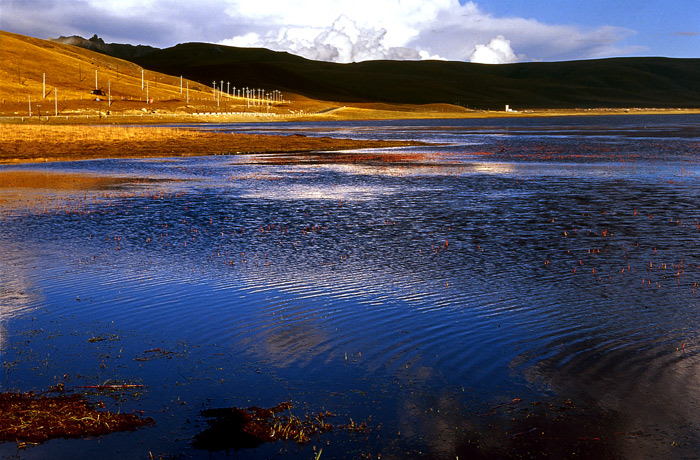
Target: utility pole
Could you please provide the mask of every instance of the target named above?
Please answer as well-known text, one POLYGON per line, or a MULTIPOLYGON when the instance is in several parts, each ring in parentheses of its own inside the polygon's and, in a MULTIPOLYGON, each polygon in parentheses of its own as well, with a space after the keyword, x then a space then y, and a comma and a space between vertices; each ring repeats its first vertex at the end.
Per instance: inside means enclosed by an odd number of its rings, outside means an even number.
POLYGON ((58 116, 57 103, 58 98, 57 95, 57 89, 55 86, 54 90, 55 102, 55 114, 56 118, 58 116))
POLYGON ((141 72, 141 82, 142 92, 144 88, 144 70, 142 67, 141 72))
POLYGON ((150 104, 149 91, 149 83, 150 82, 146 81, 146 95, 147 95, 146 99, 146 103, 149 104, 150 104))
POLYGON ((43 85, 42 94, 42 98, 46 98, 46 92, 45 77, 45 73, 43 73, 43 85))
POLYGON ((33 116, 32 115, 31 102, 31 95, 28 96, 29 104, 29 117, 33 116))
POLYGON ((98 71, 96 68, 95 73, 95 88, 97 91, 98 87, 98 71))
POLYGON ((183 90, 183 78, 181 74, 180 79, 180 94, 182 94, 183 90))
POLYGON ((111 107, 111 101, 112 103, 111 96, 111 81, 108 81, 108 107, 111 107))
POLYGON ((188 105, 190 101, 189 100, 189 82, 185 83, 187 84, 187 91, 186 93, 187 101, 188 105))

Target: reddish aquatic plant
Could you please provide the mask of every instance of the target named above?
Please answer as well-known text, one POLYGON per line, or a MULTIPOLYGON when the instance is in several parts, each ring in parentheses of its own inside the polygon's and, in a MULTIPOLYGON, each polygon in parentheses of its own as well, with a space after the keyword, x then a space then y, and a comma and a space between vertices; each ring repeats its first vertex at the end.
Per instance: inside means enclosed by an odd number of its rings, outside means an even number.
MULTIPOLYGON (((98 436, 120 431, 127 431, 155 423, 153 419, 140 417, 132 413, 115 413, 97 409, 81 395, 57 396, 36 395, 32 393, 20 393, 6 392, 0 394, 0 441, 16 441, 20 443, 39 443, 55 438, 98 436)), ((98 403, 97 407, 104 407, 103 403, 98 403)))

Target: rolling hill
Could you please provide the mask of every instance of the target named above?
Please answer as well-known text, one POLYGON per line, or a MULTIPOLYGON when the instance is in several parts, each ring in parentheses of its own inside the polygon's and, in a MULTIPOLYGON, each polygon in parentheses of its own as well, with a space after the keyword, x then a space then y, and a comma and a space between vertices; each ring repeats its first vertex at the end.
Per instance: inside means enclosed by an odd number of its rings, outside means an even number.
POLYGON ((552 109, 618 107, 700 107, 700 59, 640 58, 617 58, 583 61, 527 63, 492 65, 438 61, 370 61, 348 64, 339 64, 309 60, 283 52, 276 52, 265 49, 239 48, 203 43, 184 43, 165 49, 153 49, 128 58, 145 68, 171 75, 180 75, 210 86, 213 80, 224 80, 238 87, 276 89, 322 100, 342 102, 375 102, 413 104, 446 103, 477 109, 502 109, 505 104, 520 108, 552 109))
POLYGON ((139 115, 159 111, 186 113, 198 110, 210 111, 218 108, 210 86, 186 79, 144 69, 135 63, 83 48, 0 31, 0 114, 27 116, 31 110, 32 115, 94 115, 112 113, 139 115))

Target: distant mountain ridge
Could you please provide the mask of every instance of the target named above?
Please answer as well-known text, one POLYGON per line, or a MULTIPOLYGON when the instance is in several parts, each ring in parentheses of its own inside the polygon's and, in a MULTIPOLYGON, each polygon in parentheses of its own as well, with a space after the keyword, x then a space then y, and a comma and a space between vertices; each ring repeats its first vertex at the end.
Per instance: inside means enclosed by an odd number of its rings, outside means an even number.
POLYGON ((215 81, 230 83, 230 87, 264 88, 292 92, 316 99, 341 102, 376 102, 422 104, 433 103, 449 103, 476 109, 502 109, 506 103, 515 109, 570 108, 670 107, 689 108, 700 107, 700 59, 646 58, 620 58, 559 62, 535 62, 495 65, 442 61, 370 61, 348 64, 340 64, 309 60, 288 53, 256 48, 238 48, 206 43, 186 43, 163 49, 142 46, 106 44, 96 36, 89 40, 65 39, 76 45, 132 61, 148 69, 173 75, 181 75, 209 86, 215 81))
POLYGON ((95 34, 89 39, 74 35, 69 37, 61 36, 55 39, 49 39, 52 41, 69 45, 77 46, 111 56, 126 60, 131 60, 160 49, 151 46, 143 45, 120 44, 112 43, 107 44, 95 34))

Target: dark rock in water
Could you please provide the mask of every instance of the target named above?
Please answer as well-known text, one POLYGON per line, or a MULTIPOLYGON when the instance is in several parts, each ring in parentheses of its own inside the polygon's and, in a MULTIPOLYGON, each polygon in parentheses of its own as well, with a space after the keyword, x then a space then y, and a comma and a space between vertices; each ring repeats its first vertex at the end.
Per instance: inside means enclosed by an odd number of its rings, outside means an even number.
POLYGON ((260 433, 250 432, 245 429, 252 423, 252 418, 251 414, 241 409, 239 409, 235 408, 219 408, 202 411, 203 416, 213 418, 208 421, 209 427, 194 438, 193 446, 198 449, 213 451, 219 451, 229 449, 236 449, 255 448, 267 441, 260 433))

